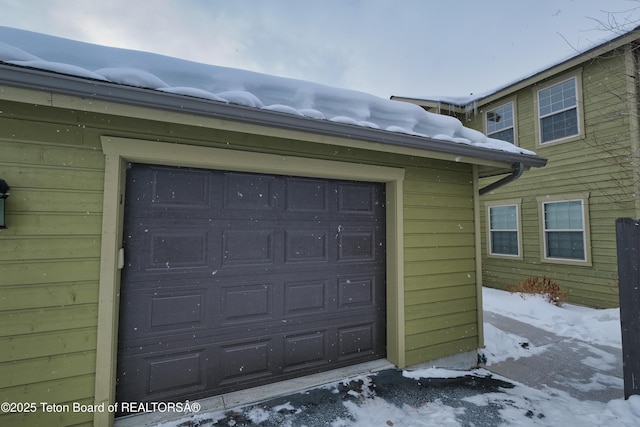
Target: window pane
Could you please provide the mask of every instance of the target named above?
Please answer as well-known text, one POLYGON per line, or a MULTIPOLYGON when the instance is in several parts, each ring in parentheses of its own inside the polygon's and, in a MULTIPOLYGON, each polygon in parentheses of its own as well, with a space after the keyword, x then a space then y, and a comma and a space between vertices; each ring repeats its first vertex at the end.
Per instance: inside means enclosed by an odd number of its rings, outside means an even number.
POLYGON ((562 84, 563 86, 562 90, 564 102, 563 104, 563 108, 568 108, 572 107, 576 105, 576 88, 575 90, 576 82, 574 78, 570 80, 566 81, 562 84))
POLYGON ((508 128, 513 127, 513 103, 509 103, 491 110, 486 113, 487 133, 492 133, 504 129, 508 128))
POLYGON ((569 108, 576 106, 576 78, 572 78, 568 80, 546 88, 538 92, 538 97, 540 117, 569 108))
POLYGON ((577 111, 575 108, 570 110, 558 113, 541 119, 541 127, 542 143, 547 142, 579 134, 578 128, 577 111))
POLYGON ((518 255, 518 240, 516 231, 492 231, 491 234, 491 254, 518 255))
POLYGON ((583 232, 546 232, 547 242, 547 256, 554 258, 562 258, 584 260, 585 258, 583 232))
POLYGON ((506 205, 504 206, 495 206, 489 207, 489 220, 491 245, 489 250, 493 254, 512 255, 519 256, 518 239, 518 230, 517 209, 517 205, 506 205))
POLYGON ((545 230, 582 230, 583 228, 582 201, 576 201, 549 203, 544 204, 545 230))
POLYGON ((496 139, 512 143, 513 145, 515 142, 514 134, 514 130, 515 129, 512 128, 508 129, 489 134, 486 136, 496 139))
POLYGON ((502 206, 490 207, 490 230, 517 230, 517 209, 515 205, 511 205, 507 206, 502 206))

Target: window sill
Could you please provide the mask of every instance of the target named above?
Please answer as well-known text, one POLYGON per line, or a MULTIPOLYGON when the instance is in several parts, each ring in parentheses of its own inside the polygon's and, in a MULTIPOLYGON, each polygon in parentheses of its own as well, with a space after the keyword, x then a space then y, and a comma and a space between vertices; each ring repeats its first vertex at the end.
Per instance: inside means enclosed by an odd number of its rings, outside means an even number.
POLYGON ((497 259, 521 260, 523 260, 523 256, 521 255, 516 255, 498 254, 488 253, 487 256, 488 258, 497 259))
POLYGON ((578 260, 563 258, 542 258, 541 261, 543 263, 555 264, 568 265, 586 267, 591 267, 592 263, 590 259, 584 260, 578 260))
POLYGON ((549 147, 571 142, 585 139, 585 135, 581 132, 580 134, 574 135, 559 139, 546 142, 537 141, 536 145, 537 149, 549 147))

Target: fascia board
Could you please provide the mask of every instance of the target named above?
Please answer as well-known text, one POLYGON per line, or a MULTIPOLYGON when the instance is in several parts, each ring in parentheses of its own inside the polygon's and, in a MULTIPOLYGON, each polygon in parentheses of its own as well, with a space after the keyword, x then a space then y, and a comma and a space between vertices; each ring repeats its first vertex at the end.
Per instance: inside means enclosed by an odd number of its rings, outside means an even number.
MULTIPOLYGON (((508 167, 519 162, 529 167, 543 167, 546 163, 546 159, 535 156, 527 155, 428 138, 347 124, 296 116, 277 112, 174 94, 148 89, 117 84, 6 64, 0 64, 0 83, 9 86, 72 96, 84 99, 104 101, 207 117, 222 120, 311 134, 328 136, 383 145, 386 149, 377 151, 389 151, 389 147, 422 152, 426 154, 433 153, 435 158, 440 158, 444 154, 451 160, 476 164, 485 164, 494 165, 499 162, 508 167)), ((376 150, 376 144, 367 145, 368 149, 376 150)))

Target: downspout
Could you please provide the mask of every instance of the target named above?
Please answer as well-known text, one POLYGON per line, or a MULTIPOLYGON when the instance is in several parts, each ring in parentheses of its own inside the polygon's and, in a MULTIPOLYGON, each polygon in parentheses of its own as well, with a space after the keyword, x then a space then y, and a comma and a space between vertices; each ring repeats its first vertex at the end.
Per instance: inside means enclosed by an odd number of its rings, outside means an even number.
POLYGON ((485 344, 484 339, 484 317, 482 291, 482 265, 481 242, 480 209, 480 203, 479 196, 480 196, 505 185, 519 178, 524 172, 526 168, 522 162, 518 162, 514 171, 509 175, 485 187, 478 189, 479 177, 477 164, 473 168, 473 183, 475 196, 474 197, 475 249, 476 283, 477 289, 477 310, 478 332, 478 348, 484 348, 485 344))
POLYGON ((475 268, 476 292, 478 338, 478 349, 485 347, 484 336, 484 317, 483 304, 482 283, 483 285, 482 270, 481 229, 480 222, 480 206, 479 183, 479 177, 478 166, 474 165, 472 170, 473 176, 473 184, 474 196, 473 200, 474 208, 474 224, 475 246, 475 268))
POLYGON ((480 189, 479 190, 479 195, 483 195, 498 188, 508 184, 512 182, 521 177, 524 172, 526 168, 522 162, 518 162, 516 165, 516 169, 509 175, 480 189))

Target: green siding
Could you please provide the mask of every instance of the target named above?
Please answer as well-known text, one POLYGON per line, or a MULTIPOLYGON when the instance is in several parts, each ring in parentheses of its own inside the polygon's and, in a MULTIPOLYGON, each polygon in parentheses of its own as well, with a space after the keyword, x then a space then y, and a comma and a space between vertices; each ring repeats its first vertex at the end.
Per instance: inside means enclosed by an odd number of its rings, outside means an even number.
MULTIPOLYGON (((93 404, 93 398, 88 396, 93 396, 95 379, 94 375, 88 374, 83 375, 77 374, 66 378, 34 382, 29 384, 5 388, 0 388, 0 402, 36 402, 39 406, 42 401, 50 404, 71 405, 75 402, 82 404, 93 404)), ((6 414, 0 416, 0 424, 10 426, 47 427, 53 426, 92 425, 93 413, 87 413, 67 411, 59 413, 44 413, 39 409, 36 413, 6 414)))
MULTIPOLYGON (((570 292, 569 302, 598 307, 618 306, 615 230, 615 218, 635 216, 635 195, 633 180, 638 178, 631 160, 631 133, 630 120, 635 119, 636 112, 628 112, 627 81, 624 56, 620 51, 606 57, 602 57, 583 64, 582 75, 583 114, 585 131, 583 138, 546 146, 536 145, 534 99, 537 89, 544 86, 544 82, 537 86, 523 89, 508 97, 516 96, 518 145, 549 159, 546 167, 526 172, 520 179, 481 198, 482 251, 483 255, 483 285, 504 289, 531 276, 546 276, 556 281, 564 289, 570 292), (577 193, 589 193, 590 233, 593 265, 570 265, 545 262, 541 257, 540 224, 537 197, 577 193), (487 256, 486 202, 522 198, 522 212, 523 260, 487 256)), ((501 100, 480 109, 465 125, 482 130, 483 111, 499 105, 501 100)), ((555 77, 569 77, 581 71, 576 69, 555 77)), ((484 179, 480 185, 484 186, 496 179, 484 179)))
MULTIPOLYGON (((99 264, 104 157, 98 144, 85 146, 81 129, 76 125, 29 121, 24 117, 46 109, 30 107, 23 117, 9 118, 22 110, 19 106, 3 104, 0 122, 0 168, 3 177, 11 187, 8 202, 7 229, 0 231, 0 352, 1 401, 17 402, 42 402, 93 401, 94 387, 98 268, 99 264)), ((91 421, 93 414, 43 414, 40 410, 35 414, 11 414, 0 417, 0 425, 68 425, 91 421)))
POLYGON ((477 346, 477 318, 475 272, 473 190, 468 171, 463 166, 449 169, 436 168, 408 169, 405 181, 405 269, 406 363, 410 365, 456 353, 474 350, 477 346))
MULTIPOLYGON (((407 168, 404 189, 406 361, 409 365, 477 348, 478 341, 476 301, 472 169, 470 165, 267 137, 262 137, 188 126, 0 101, 0 171, 11 187, 7 219, 9 228, 0 232, 0 376, 0 401, 66 403, 74 402, 93 403, 103 195, 104 160, 99 136, 108 135, 337 160, 407 168)), ((91 422, 91 414, 43 414, 0 414, 0 425, 71 425, 91 422)))

